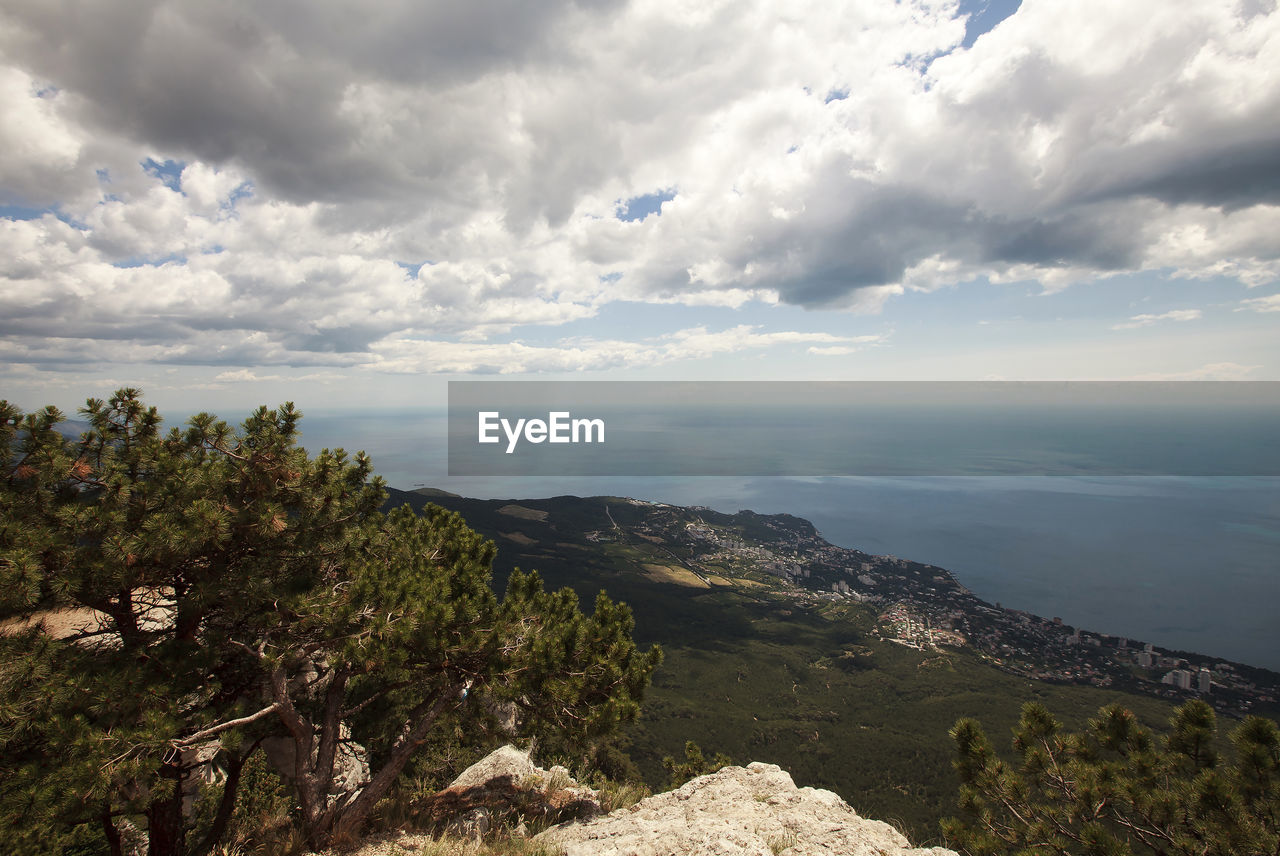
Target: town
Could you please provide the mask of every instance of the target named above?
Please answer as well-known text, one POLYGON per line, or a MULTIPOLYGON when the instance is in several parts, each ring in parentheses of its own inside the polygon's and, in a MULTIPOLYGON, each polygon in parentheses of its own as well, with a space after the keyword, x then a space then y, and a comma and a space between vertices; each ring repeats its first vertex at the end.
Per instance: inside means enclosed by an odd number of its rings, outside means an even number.
MULTIPOLYGON (((1223 713, 1242 715, 1275 706, 1280 696, 1280 675, 1268 670, 1189 652, 1160 649, 1152 644, 1066 625, 1060 618, 1047 618, 983 601, 962 585, 947 570, 891 556, 877 556, 827 543, 809 522, 789 515, 762 515, 750 512, 727 515, 704 508, 688 508, 630 500, 637 518, 624 526, 705 582, 728 577, 773 579, 778 589, 800 604, 857 603, 875 610, 880 639, 926 651, 968 648, 1002 671, 1043 681, 1119 688, 1180 701, 1199 696, 1223 713)), ((610 532, 590 533, 592 540, 610 540, 610 532)))

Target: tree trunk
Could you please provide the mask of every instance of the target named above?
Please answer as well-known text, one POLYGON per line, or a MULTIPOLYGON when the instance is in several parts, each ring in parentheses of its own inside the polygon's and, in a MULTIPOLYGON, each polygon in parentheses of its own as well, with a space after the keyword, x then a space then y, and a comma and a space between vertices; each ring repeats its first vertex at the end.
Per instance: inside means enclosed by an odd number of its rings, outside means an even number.
POLYGON ((201 843, 192 851, 194 856, 206 856, 222 838, 234 811, 240 777, 244 765, 256 750, 256 741, 244 757, 233 757, 229 762, 219 807, 209 831, 201 843))
POLYGON ((333 822, 333 831, 323 837, 328 841, 355 838, 375 806, 389 790, 413 753, 422 742, 436 721, 451 702, 457 700, 461 686, 449 691, 443 692, 435 699, 418 706, 407 720, 401 733, 393 745, 391 754, 366 787, 360 791, 355 800, 339 810, 333 822))
POLYGON ((310 841, 313 835, 312 830, 322 830, 328 827, 331 812, 326 811, 327 782, 323 788, 318 786, 314 769, 312 751, 315 745, 315 728, 297 710, 289 693, 286 675, 283 667, 277 667, 269 673, 269 685, 273 699, 277 706, 276 713, 288 732, 294 746, 294 761, 293 780, 295 793, 300 804, 304 828, 310 841))
POLYGON ((175 764, 166 764, 160 771, 161 777, 173 780, 172 792, 154 801, 148 807, 146 814, 148 821, 148 856, 186 856, 185 837, 185 827, 183 813, 182 766, 175 764))
POLYGON ((110 813, 104 813, 101 817, 103 832, 108 844, 111 856, 123 856, 123 848, 120 834, 114 823, 110 813))

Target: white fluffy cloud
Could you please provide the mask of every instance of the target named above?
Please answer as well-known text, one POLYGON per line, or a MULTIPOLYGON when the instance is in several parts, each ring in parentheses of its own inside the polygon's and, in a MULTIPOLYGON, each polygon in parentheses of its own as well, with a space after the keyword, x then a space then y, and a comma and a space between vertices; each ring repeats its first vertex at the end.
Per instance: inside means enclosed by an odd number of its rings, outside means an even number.
POLYGON ((1242 301, 1242 308, 1261 313, 1280 312, 1280 294, 1276 294, 1257 298, 1252 298, 1242 301))
POLYGON ((1198 309, 1186 309, 1184 310, 1173 310, 1160 314, 1141 314, 1131 317, 1129 321, 1113 325, 1113 329, 1119 330, 1128 329, 1133 329, 1150 326, 1165 321, 1186 322, 1200 319, 1204 313, 1198 309))
MULTIPOLYGON (((1232 277, 1250 286, 1275 281, 1280 254, 1280 14, 1273 3, 1024 1, 1019 11, 966 50, 954 2, 686 2, 418 3, 390 0, 362 8, 301 4, 12 0, 0 11, 1 203, 56 211, 31 220, 0 220, 0 357, 41 364, 130 360, 226 365, 363 365, 396 372, 573 370, 803 343, 815 357, 849 354, 862 343, 782 331, 685 329, 664 341, 606 339, 523 346, 516 328, 581 322, 616 300, 712 306, 783 303, 871 312, 903 294, 985 277, 995 282, 1036 278, 1049 290, 1115 271, 1166 270, 1186 277, 1232 277), (619 219, 625 201, 660 193, 666 201, 644 220, 619 219)), ((1185 312, 1134 317, 1120 328, 1195 317, 1185 312)))
POLYGON ((660 366, 675 362, 768 348, 780 345, 801 345, 809 343, 832 343, 830 353, 851 353, 855 347, 870 347, 884 340, 881 336, 841 337, 826 333, 761 332, 747 324, 724 330, 712 331, 704 327, 689 328, 658 337, 636 341, 583 339, 566 341, 556 346, 533 346, 518 342, 494 343, 470 343, 396 337, 380 347, 373 367, 383 371, 401 373, 429 372, 503 374, 537 372, 566 372, 618 368, 637 365, 660 366))

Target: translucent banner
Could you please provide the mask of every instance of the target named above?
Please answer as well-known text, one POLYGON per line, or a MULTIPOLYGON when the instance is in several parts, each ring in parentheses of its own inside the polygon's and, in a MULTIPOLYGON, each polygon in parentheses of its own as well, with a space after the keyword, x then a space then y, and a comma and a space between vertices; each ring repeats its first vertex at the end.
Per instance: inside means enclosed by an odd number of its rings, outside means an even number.
POLYGON ((675 476, 1128 475, 1225 476, 1280 476, 1280 382, 613 382, 469 381, 449 383, 449 472, 450 476, 649 475, 675 476))

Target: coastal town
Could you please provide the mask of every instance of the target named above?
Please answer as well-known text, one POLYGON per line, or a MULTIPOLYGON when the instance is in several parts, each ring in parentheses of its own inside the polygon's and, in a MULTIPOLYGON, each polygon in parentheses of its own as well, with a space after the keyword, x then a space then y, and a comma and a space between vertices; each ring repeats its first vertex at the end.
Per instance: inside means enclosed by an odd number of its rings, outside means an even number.
MULTIPOLYGON (((1072 626, 1055 617, 1047 618, 984 601, 960 584, 948 570, 891 556, 877 556, 827 543, 809 522, 789 515, 763 515, 745 511, 730 516, 704 508, 689 509, 628 499, 634 514, 622 525, 610 517, 615 530, 625 529, 681 563, 682 568, 706 584, 725 579, 770 579, 794 601, 818 606, 835 603, 862 604, 875 612, 877 633, 885 641, 925 651, 969 649, 997 668, 1012 674, 1057 683, 1114 687, 1179 701, 1198 696, 1223 712, 1240 715, 1275 707, 1280 696, 1280 673, 1191 652, 1169 650, 1141 641, 1072 626)), ((601 531, 587 535, 593 540, 611 540, 618 532, 601 531)))

